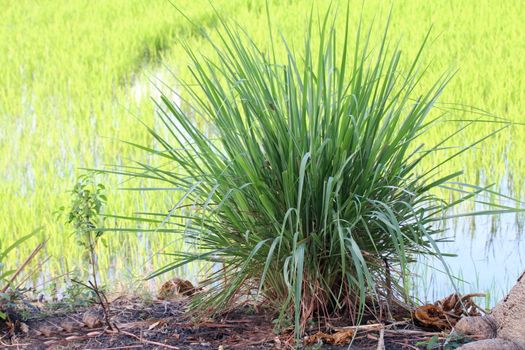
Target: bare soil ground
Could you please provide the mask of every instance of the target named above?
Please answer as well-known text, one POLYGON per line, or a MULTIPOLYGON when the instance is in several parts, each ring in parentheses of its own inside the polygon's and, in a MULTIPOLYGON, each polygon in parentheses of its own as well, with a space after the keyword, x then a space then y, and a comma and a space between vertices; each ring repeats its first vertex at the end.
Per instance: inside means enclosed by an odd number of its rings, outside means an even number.
MULTIPOLYGON (((128 349, 179 349, 183 350, 234 349, 251 349, 255 350, 286 349, 291 347, 290 336, 283 335, 277 336, 273 331, 272 315, 248 307, 240 309, 215 319, 207 319, 196 323, 187 316, 185 300, 165 301, 156 300, 146 301, 141 299, 120 297, 111 302, 111 322, 116 326, 112 332, 105 323, 102 308, 97 305, 72 309, 58 308, 54 305, 42 306, 38 312, 32 311, 23 317, 14 315, 11 323, 0 323, 0 349, 128 349)), ((386 327, 382 332, 372 326, 367 332, 358 332, 355 340, 350 349, 355 350, 378 349, 379 337, 383 333, 384 350, 413 349, 426 349, 426 346, 417 346, 420 342, 427 341, 437 334, 419 329, 407 322, 395 327, 386 327)), ((349 349, 348 345, 341 346, 326 345, 309 347, 313 349, 340 350, 349 349)))

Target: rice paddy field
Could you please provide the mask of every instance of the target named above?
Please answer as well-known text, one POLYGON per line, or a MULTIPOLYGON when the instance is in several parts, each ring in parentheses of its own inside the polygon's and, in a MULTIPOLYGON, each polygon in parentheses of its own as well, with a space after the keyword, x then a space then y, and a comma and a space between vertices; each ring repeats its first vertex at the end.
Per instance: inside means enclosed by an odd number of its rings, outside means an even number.
MULTIPOLYGON (((142 153, 122 142, 126 140, 141 144, 153 143, 143 124, 160 127, 151 98, 158 98, 160 90, 176 99, 166 86, 178 90, 173 76, 189 79, 188 60, 183 48, 184 42, 206 54, 211 51, 201 36, 203 28, 213 36, 218 14, 236 22, 264 47, 269 44, 264 0, 175 0, 175 4, 193 23, 189 21, 167 0, 138 1, 134 0, 89 1, 80 0, 35 2, 26 0, 14 1, 0 0, 0 196, 0 240, 6 244, 39 227, 39 235, 11 256, 9 263, 15 265, 39 239, 48 238, 45 254, 49 259, 34 283, 40 286, 54 277, 82 268, 82 252, 64 221, 56 215, 57 209, 69 202, 69 191, 84 168, 99 168, 150 161, 142 153)), ((431 41, 424 55, 425 62, 432 63, 427 76, 430 82, 444 72, 457 71, 437 106, 439 111, 448 112, 448 120, 425 143, 436 143, 472 119, 480 120, 453 139, 437 157, 446 157, 453 150, 473 142, 499 128, 503 119, 515 123, 455 160, 450 166, 465 171, 464 180, 485 185, 494 183, 495 190, 520 198, 525 194, 525 59, 525 5, 522 0, 398 1, 351 1, 354 30, 361 15, 366 27, 374 23, 372 38, 379 37, 391 9, 390 37, 410 56, 415 54, 427 32, 432 27, 431 41)), ((489 292, 491 301, 500 297, 524 267, 523 217, 512 215, 453 220, 446 223, 456 241, 443 247, 460 256, 449 260, 452 270, 465 280, 458 285, 462 290, 489 292)), ((181 243, 180 237, 159 233, 132 233, 125 230, 131 223, 112 219, 111 225, 123 230, 106 235, 107 243, 100 251, 101 277, 113 286, 130 285, 167 261, 161 252, 181 243)), ((108 189, 108 212, 127 216, 140 211, 167 212, 177 200, 176 195, 121 191, 127 185, 117 176, 101 178, 108 189)), ((323 12, 329 1, 269 1, 272 26, 297 47, 301 47, 306 17, 311 10, 323 12)), ((423 263, 416 268, 420 277, 415 279, 415 288, 422 299, 432 299, 448 293, 451 287, 445 279, 423 263)), ((345 7, 346 2, 333 1, 333 6, 345 7)), ((194 271, 180 271, 192 278, 194 271)))

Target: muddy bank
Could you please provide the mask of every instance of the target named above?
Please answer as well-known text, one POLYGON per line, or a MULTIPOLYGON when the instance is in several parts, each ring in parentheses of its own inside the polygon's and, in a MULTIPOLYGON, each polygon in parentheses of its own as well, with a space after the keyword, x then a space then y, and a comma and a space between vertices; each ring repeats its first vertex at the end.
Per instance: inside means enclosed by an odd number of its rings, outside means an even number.
MULTIPOLYGON (((115 327, 112 331, 107 327, 101 306, 78 307, 73 310, 51 304, 41 306, 38 312, 25 312, 14 317, 10 324, 3 323, 0 331, 1 349, 138 349, 179 349, 183 350, 236 349, 264 350, 269 349, 290 349, 292 344, 290 335, 278 335, 273 332, 272 315, 250 307, 246 307, 214 319, 206 319, 196 323, 188 317, 185 300, 166 301, 121 297, 111 301, 110 316, 115 327)), ((410 349, 426 349, 428 341, 444 334, 424 330, 416 327, 408 322, 387 326, 383 332, 372 324, 367 331, 357 333, 351 349, 356 350, 377 349, 381 332, 386 350, 410 349)), ((340 350, 348 349, 348 345, 334 346, 313 344, 310 349, 340 350)))

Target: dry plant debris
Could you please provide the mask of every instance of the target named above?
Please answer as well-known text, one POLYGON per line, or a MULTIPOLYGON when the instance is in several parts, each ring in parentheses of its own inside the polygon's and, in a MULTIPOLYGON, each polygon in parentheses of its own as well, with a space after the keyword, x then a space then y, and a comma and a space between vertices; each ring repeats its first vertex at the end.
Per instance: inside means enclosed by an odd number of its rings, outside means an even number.
POLYGON ((105 325, 102 306, 98 304, 85 308, 75 310, 65 314, 58 309, 55 314, 49 308, 41 315, 29 320, 24 333, 20 327, 16 334, 0 326, 0 349, 8 346, 23 349, 79 349, 94 348, 101 349, 124 348, 159 349, 188 349, 197 350, 216 349, 220 346, 226 349, 269 349, 269 344, 274 344, 275 335, 272 331, 271 319, 265 314, 242 309, 232 311, 228 318, 212 320, 208 319, 198 323, 191 321, 187 314, 187 300, 167 301, 145 301, 141 299, 117 298, 111 302, 111 318, 115 326, 113 331, 105 325))
POLYGON ((158 299, 163 300, 168 300, 183 296, 191 296, 201 289, 195 287, 190 281, 177 278, 173 278, 163 284, 158 293, 158 299))
POLYGON ((425 348, 429 342, 434 341, 438 344, 441 344, 447 340, 448 335, 446 332, 426 331, 414 325, 410 320, 405 320, 387 324, 379 323, 368 324, 359 326, 341 327, 332 328, 333 333, 318 332, 304 339, 304 345, 330 344, 331 349, 347 349, 348 345, 352 342, 352 349, 371 349, 375 350, 412 349, 416 350, 425 348), (420 344, 424 344, 422 348, 420 344))
MULTIPOLYGON (((58 312, 55 316, 47 311, 45 317, 37 317, 27 322, 25 333, 19 329, 14 337, 0 331, 0 341, 10 346, 17 346, 21 349, 77 349, 96 348, 100 349, 125 348, 200 350, 218 349, 221 345, 224 350, 235 349, 250 349, 257 350, 280 349, 285 350, 294 348, 294 339, 289 330, 279 335, 274 334, 272 320, 275 315, 267 314, 262 310, 257 311, 248 306, 235 309, 215 319, 204 319, 197 323, 189 318, 187 312, 188 297, 169 301, 148 301, 132 298, 117 298, 111 302, 111 318, 116 330, 111 330, 105 326, 102 305, 96 304, 87 308, 78 309, 66 314, 58 312)), ((418 343, 426 343, 435 338, 441 344, 447 337, 447 333, 442 331, 427 331, 415 326, 409 318, 402 321, 387 323, 372 323, 359 326, 340 327, 328 324, 326 329, 304 338, 304 345, 323 344, 322 349, 346 349, 352 341, 352 349, 394 350, 409 349, 422 349, 418 343)), ((455 296, 438 302, 441 308, 454 309, 458 301, 455 296)), ((345 320, 336 320, 340 325, 345 320)))
POLYGON ((340 345, 344 345, 350 343, 355 334, 354 330, 350 329, 343 329, 332 334, 328 334, 323 332, 318 332, 313 335, 309 337, 305 340, 306 345, 312 345, 321 342, 325 344, 340 345))
POLYGON ((420 306, 414 309, 413 314, 414 321, 424 327, 437 330, 451 330, 462 317, 475 316, 481 315, 480 310, 482 310, 473 300, 474 297, 483 297, 486 295, 478 293, 469 294, 462 296, 454 293, 432 304, 420 306))

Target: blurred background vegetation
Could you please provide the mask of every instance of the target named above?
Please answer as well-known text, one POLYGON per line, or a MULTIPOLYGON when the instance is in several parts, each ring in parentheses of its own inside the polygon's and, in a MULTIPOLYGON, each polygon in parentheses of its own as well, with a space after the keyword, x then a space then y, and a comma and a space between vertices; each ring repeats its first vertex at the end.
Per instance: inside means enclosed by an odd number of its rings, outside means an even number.
MULTIPOLYGON (((177 91, 172 74, 190 79, 183 41, 205 54, 213 52, 203 39, 199 28, 192 25, 166 0, 139 1, 135 0, 91 1, 80 0, 35 2, 0 0, 0 184, 0 239, 7 245, 34 228, 43 227, 39 235, 49 237, 45 254, 52 257, 46 266, 56 275, 72 270, 82 260, 82 249, 76 245, 69 229, 52 213, 69 201, 69 192, 83 168, 96 168, 138 161, 149 162, 134 149, 120 141, 127 140, 142 144, 154 143, 141 123, 159 125, 150 97, 159 96, 154 86, 163 82, 177 91)), ((352 1, 352 17, 356 27, 361 15, 366 27, 374 22, 377 37, 392 7, 391 39, 401 38, 401 49, 412 57, 430 27, 432 41, 425 54, 424 60, 432 64, 426 77, 432 82, 442 71, 459 69, 437 107, 457 109, 435 135, 437 141, 464 123, 458 120, 480 117, 480 110, 519 123, 525 123, 525 9, 521 0, 420 1, 416 0, 395 1, 369 0, 365 2, 352 1)), ((525 134, 524 128, 516 124, 449 165, 453 170, 464 169, 466 181, 483 184, 496 183, 496 189, 520 197, 523 193, 525 134)), ((163 263, 165 258, 155 253, 167 246, 180 243, 179 237, 157 234, 133 234, 121 232, 109 236, 100 254, 99 264, 104 272, 102 278, 128 282, 143 276, 163 263)), ((295 45, 302 46, 307 14, 313 9, 322 13, 330 2, 307 0, 269 1, 273 27, 282 33, 295 45)), ((118 187, 127 187, 118 176, 101 180, 108 187, 108 213, 128 214, 139 211, 166 212, 176 200, 173 196, 145 193, 118 192, 118 187)), ((222 15, 237 22, 263 47, 269 47, 264 0, 215 0, 213 5, 222 15)), ((213 35, 218 18, 207 0, 174 0, 175 5, 195 23, 213 35)), ((493 123, 478 123, 450 142, 450 146, 466 144, 499 127, 493 123)), ((13 257, 12 263, 28 252, 21 248, 13 257)), ((51 275, 43 273, 34 284, 43 282, 51 275)), ((346 1, 334 1, 333 5, 344 7, 346 1)))

